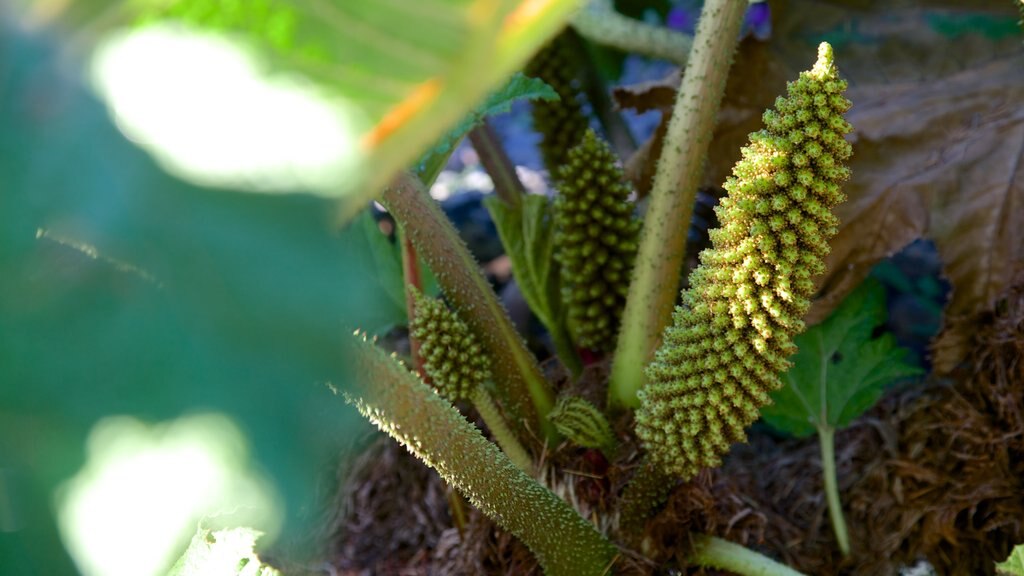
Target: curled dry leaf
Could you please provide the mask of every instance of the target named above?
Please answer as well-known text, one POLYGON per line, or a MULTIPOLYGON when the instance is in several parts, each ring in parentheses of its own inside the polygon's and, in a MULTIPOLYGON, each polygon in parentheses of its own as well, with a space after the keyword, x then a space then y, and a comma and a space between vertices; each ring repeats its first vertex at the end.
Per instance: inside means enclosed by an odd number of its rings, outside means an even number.
POLYGON ((851 89, 850 98, 860 104, 849 115, 855 130, 853 177, 846 187, 849 201, 836 210, 843 224, 827 262, 829 272, 808 318, 811 323, 822 317, 869 272, 872 265, 919 237, 931 238, 937 247, 954 290, 947 306, 945 343, 936 349, 936 367, 945 371, 961 358, 962 348, 952 343, 961 339, 949 330, 963 320, 992 308, 997 298, 1024 267, 1024 106, 1024 61, 1018 55, 944 79, 918 84, 874 86, 851 89))

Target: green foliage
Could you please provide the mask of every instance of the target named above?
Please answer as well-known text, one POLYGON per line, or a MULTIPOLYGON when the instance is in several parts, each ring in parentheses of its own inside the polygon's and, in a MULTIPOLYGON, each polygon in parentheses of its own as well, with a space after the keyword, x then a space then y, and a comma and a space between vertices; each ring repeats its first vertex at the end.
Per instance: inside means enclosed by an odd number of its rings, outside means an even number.
POLYGON ((387 321, 385 294, 362 281, 375 273, 352 240, 357 231, 339 233, 332 221, 333 202, 306 196, 253 196, 196 187, 171 178, 125 138, 91 94, 66 75, 66 55, 44 42, 25 37, 0 20, 0 66, 6 71, 0 105, 0 280, 0 458, 15 525, 24 529, 0 539, 4 569, 15 573, 64 574, 75 571, 61 545, 52 518, 54 489, 83 464, 88 431, 103 417, 119 413, 157 422, 198 410, 223 412, 237 423, 253 447, 254 456, 284 497, 289 519, 284 534, 300 534, 308 527, 299 510, 311 508, 319 475, 329 468, 363 424, 354 410, 346 417, 324 406, 316 382, 347 383, 348 365, 338 352, 346 326, 376 326, 387 321), (33 103, 38 113, 25 113, 25 103, 33 103), (39 100, 40 85, 53 99, 39 100))
POLYGON ((425 154, 421 158, 416 168, 416 172, 424 183, 431 184, 436 178, 461 139, 475 127, 480 124, 489 116, 508 112, 516 100, 557 101, 559 96, 552 88, 539 79, 528 77, 517 71, 503 87, 489 95, 484 102, 477 106, 451 129, 425 154))
MULTIPOLYGON (((354 258, 367 273, 363 280, 366 289, 388 296, 381 300, 373 316, 379 319, 371 323, 361 323, 356 327, 374 335, 383 335, 396 325, 403 325, 407 323, 407 316, 402 265, 401 249, 399 243, 388 238, 381 230, 368 207, 349 226, 344 235, 344 242, 351 248, 354 258)), ((435 295, 439 293, 439 288, 435 277, 426 263, 421 259, 419 263, 424 295, 435 295)))
POLYGON ((561 359, 574 373, 579 371, 579 361, 565 325, 566 311, 561 299, 561 272, 554 259, 555 239, 551 204, 545 196, 528 195, 523 197, 518 206, 512 207, 495 197, 485 198, 485 204, 494 221, 500 238, 514 270, 516 281, 529 307, 551 334, 561 359))
POLYGON ((466 324, 439 299, 426 297, 417 291, 414 293, 415 309, 414 318, 410 326, 410 334, 420 342, 420 354, 424 361, 424 368, 438 392, 452 401, 468 399, 490 378, 490 360, 466 324))
POLYGON ((353 354, 359 376, 354 391, 349 398, 364 415, 437 472, 490 518, 522 540, 537 557, 545 573, 552 576, 595 575, 606 574, 617 550, 596 529, 556 495, 520 470, 453 407, 404 367, 375 346, 365 341, 355 343, 353 354))
POLYGON ((1000 576, 1024 576, 1024 544, 1019 544, 1013 548, 1009 557, 1004 561, 996 564, 996 573, 1000 576))
POLYGON ((552 87, 559 97, 557 101, 534 102, 532 112, 534 129, 542 135, 540 148, 544 163, 551 175, 556 175, 559 167, 565 163, 568 151, 580 142, 589 127, 589 121, 583 110, 583 100, 577 75, 577 68, 572 58, 573 53, 571 32, 564 32, 553 40, 534 56, 525 70, 526 74, 540 79, 552 87))
POLYGON ((613 458, 617 447, 617 440, 611 427, 603 413, 592 404, 581 397, 573 396, 567 396, 561 398, 548 417, 560 433, 576 444, 583 447, 600 449, 609 459, 613 458))
POLYGON ((770 395, 774 403, 762 408, 763 418, 772 426, 796 436, 806 436, 818 430, 842 428, 875 404, 887 385, 897 380, 921 374, 922 368, 906 362, 907 351, 897 346, 892 335, 888 333, 873 339, 873 331, 886 320, 885 290, 875 281, 869 279, 848 296, 829 318, 794 339, 798 350, 792 359, 793 365, 783 376, 784 387, 770 395))
POLYGON ((636 252, 640 222, 633 216, 634 206, 628 200, 630 190, 611 150, 593 131, 588 130, 578 144, 570 150, 557 175, 559 194, 555 202, 555 258, 562 267, 562 299, 568 309, 570 326, 580 346, 596 350, 608 350, 614 346, 617 330, 629 287, 630 276, 636 252))
POLYGON ((787 359, 795 350, 791 338, 805 328, 801 319, 815 290, 812 276, 825 270, 822 261, 838 222, 830 210, 843 199, 839 186, 850 174, 844 164, 852 152, 844 137, 851 129, 842 116, 851 104, 842 96, 847 83, 839 78, 829 44, 822 43, 815 66, 788 85, 788 97, 776 99, 776 110, 764 113, 765 129, 753 134, 725 187, 729 194, 716 209, 722 227, 710 232, 712 248, 701 253, 701 266, 695 270, 653 362, 646 368, 647 384, 640 392, 641 406, 637 413, 637 432, 656 465, 682 478, 692 478, 701 468, 718 466, 732 443, 746 440, 745 428, 759 417, 759 408, 769 402, 769 393, 782 386, 778 375, 789 367, 787 359))
POLYGON ((300 77, 329 92, 352 125, 347 135, 351 146, 336 186, 311 191, 342 200, 342 215, 351 218, 400 170, 416 162, 417 157, 525 63, 531 55, 560 30, 577 7, 580 0, 560 0, 525 6, 517 0, 478 2, 467 0, 429 0, 410 2, 300 0, 294 1, 173 0, 165 3, 152 0, 128 3, 99 0, 56 8, 63 21, 94 35, 106 33, 119 26, 183 21, 192 29, 223 35, 244 45, 273 70, 300 77))
POLYGON ((261 532, 245 527, 214 530, 200 526, 197 530, 188 548, 168 573, 168 576, 200 576, 214 574, 225 576, 280 576, 280 572, 272 567, 263 563, 254 552, 254 547, 261 532))

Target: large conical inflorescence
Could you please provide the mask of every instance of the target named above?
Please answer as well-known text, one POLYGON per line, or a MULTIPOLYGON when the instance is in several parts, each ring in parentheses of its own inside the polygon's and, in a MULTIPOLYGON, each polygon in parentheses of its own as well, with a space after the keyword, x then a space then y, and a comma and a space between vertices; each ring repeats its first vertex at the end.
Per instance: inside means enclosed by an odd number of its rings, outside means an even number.
POLYGON ((410 326, 411 335, 420 342, 419 352, 424 362, 424 368, 438 392, 451 401, 471 399, 476 391, 490 378, 489 358, 466 324, 439 299, 428 297, 415 292, 415 317, 410 326))
POLYGON ((540 150, 545 165, 553 176, 564 162, 568 151, 578 143, 589 127, 589 121, 583 110, 582 99, 577 74, 570 57, 570 31, 556 37, 533 58, 525 69, 526 75, 544 80, 561 98, 557 101, 538 100, 531 104, 534 129, 541 134, 540 150))
POLYGON ((847 83, 839 78, 830 45, 822 43, 814 68, 788 84, 788 96, 776 99, 775 110, 764 113, 765 129, 752 134, 724 187, 729 194, 716 209, 722 227, 711 232, 712 247, 701 254, 701 266, 695 270, 653 362, 646 369, 647 382, 640 394, 641 406, 637 413, 637 431, 654 463, 663 471, 689 480, 702 468, 718 466, 732 443, 746 441, 745 428, 759 418, 759 408, 769 402, 769 393, 782 385, 778 374, 789 367, 787 359, 795 350, 791 338, 805 328, 802 319, 814 291, 813 276, 824 272, 823 258, 829 251, 828 241, 837 231, 838 220, 830 210, 844 199, 840 187, 850 174, 845 164, 852 152, 844 137, 852 129, 842 116, 851 105, 843 95, 847 83))
POLYGON ((624 182, 624 176, 607 144, 588 129, 578 145, 568 152, 566 162, 558 172, 558 196, 555 202, 555 258, 560 263, 563 282, 562 297, 568 308, 570 322, 578 344, 594 350, 607 350, 613 348, 620 319, 628 291, 631 270, 637 249, 639 223, 633 214, 634 208, 629 199, 630 189, 624 182))

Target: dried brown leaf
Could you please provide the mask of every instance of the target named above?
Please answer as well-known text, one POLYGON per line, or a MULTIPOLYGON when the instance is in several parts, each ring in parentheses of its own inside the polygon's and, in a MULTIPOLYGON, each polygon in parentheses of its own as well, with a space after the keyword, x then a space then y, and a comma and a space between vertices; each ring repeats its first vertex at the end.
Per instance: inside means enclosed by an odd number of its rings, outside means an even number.
MULTIPOLYGON (((815 0, 788 0, 772 4, 774 37, 767 45, 749 39, 740 44, 709 154, 705 185, 718 185, 726 179, 750 133, 761 128, 761 113, 806 64, 816 42, 825 38, 834 42, 842 74, 850 80, 853 106, 849 119, 854 127, 853 180, 844 188, 850 200, 838 209, 842 227, 828 262, 829 273, 818 282, 822 289, 806 320, 811 323, 822 320, 879 260, 893 254, 917 238, 928 237, 936 243, 955 291, 947 309, 947 333, 937 342, 935 359, 939 367, 951 366, 962 357, 964 338, 954 333, 957 325, 969 330, 971 316, 992 307, 996 295, 1005 289, 1024 258, 1021 204, 1024 200, 1024 106, 1024 83, 1020 41, 1012 26, 1017 17, 1009 3, 985 0, 966 7, 956 2, 907 0, 888 3, 815 0)), ((650 109, 672 105, 676 77, 615 91, 620 106, 650 109)), ((660 147, 657 134, 627 162, 630 176, 642 191, 654 170, 660 147)))

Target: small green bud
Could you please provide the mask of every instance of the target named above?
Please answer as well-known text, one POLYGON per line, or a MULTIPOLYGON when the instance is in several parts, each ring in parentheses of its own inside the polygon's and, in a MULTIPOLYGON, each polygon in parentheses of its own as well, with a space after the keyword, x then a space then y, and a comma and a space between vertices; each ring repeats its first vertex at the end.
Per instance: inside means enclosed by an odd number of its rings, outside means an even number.
POLYGON ((431 298, 414 291, 415 312, 413 321, 410 326, 410 334, 420 342, 419 352, 424 362, 424 368, 438 392, 453 402, 458 400, 469 399, 477 389, 490 379, 489 357, 481 352, 481 347, 467 325, 439 299, 431 298))
POLYGON ((589 402, 580 397, 562 397, 547 417, 560 433, 576 444, 588 448, 599 448, 609 459, 613 456, 617 446, 617 440, 604 414, 589 402))

